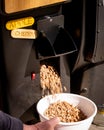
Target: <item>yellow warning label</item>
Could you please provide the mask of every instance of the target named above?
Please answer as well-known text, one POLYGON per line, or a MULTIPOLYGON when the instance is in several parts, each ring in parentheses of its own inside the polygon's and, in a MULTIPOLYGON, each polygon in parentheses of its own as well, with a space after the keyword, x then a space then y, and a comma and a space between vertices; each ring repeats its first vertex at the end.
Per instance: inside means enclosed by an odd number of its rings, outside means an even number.
POLYGON ((104 114, 104 107, 102 110, 98 110, 99 115, 100 114, 104 114))
POLYGON ((8 30, 12 30, 25 27, 30 26, 34 24, 35 20, 33 17, 25 17, 27 18, 22 18, 14 20, 8 21, 6 24, 6 29, 8 30))

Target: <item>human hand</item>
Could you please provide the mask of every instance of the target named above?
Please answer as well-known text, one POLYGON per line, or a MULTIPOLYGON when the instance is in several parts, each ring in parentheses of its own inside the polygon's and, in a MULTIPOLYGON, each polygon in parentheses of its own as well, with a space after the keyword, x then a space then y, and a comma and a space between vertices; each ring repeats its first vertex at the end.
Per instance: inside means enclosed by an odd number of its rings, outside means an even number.
POLYGON ((54 130, 55 126, 59 123, 59 118, 52 118, 52 119, 42 122, 36 123, 38 124, 30 125, 24 125, 24 126, 23 130, 54 130))

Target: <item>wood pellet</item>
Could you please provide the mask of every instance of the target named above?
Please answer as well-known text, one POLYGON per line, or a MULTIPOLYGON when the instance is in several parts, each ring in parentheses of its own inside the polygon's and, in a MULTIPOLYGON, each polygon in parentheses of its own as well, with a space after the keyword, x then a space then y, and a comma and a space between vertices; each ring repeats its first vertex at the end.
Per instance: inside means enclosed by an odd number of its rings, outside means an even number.
POLYGON ((46 90, 48 93, 46 93, 46 95, 50 94, 54 94, 63 92, 62 87, 61 80, 58 74, 52 66, 48 65, 47 66, 43 64, 40 69, 40 80, 41 86, 43 90, 43 94, 41 95, 45 95, 46 90))
POLYGON ((50 105, 46 111, 45 111, 44 115, 48 117, 50 119, 54 117, 59 117, 60 121, 63 122, 67 122, 65 123, 71 122, 75 122, 80 121, 86 119, 86 116, 81 110, 74 106, 70 104, 65 101, 58 101, 58 102, 51 104, 50 105))

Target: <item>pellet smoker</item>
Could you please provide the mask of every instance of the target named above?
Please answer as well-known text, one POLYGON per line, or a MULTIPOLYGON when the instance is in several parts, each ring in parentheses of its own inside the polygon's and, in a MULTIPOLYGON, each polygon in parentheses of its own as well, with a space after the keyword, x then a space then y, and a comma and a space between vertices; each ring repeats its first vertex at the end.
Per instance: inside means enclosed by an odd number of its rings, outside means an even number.
POLYGON ((53 66, 58 73, 61 79, 62 86, 65 86, 67 91, 65 92, 80 94, 90 98, 97 104, 102 104, 104 85, 103 87, 104 72, 103 74, 104 66, 104 50, 103 39, 104 29, 103 31, 104 23, 103 24, 104 0, 56 0, 44 1, 46 0, 36 2, 32 0, 30 1, 26 0, 25 2, 21 0, 1 0, 0 3, 0 41, 0 79, 0 108, 5 111, 16 117, 19 117, 23 122, 37 121, 38 117, 35 108, 37 101, 42 97, 42 91, 40 83, 40 69, 41 65, 49 65, 53 66))

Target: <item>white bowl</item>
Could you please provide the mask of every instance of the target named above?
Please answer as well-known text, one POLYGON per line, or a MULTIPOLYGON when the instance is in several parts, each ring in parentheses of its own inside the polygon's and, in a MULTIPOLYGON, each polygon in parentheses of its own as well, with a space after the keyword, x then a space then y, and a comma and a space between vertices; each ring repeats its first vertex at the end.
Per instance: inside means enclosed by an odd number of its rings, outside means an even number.
POLYGON ((43 98, 39 100, 39 102, 37 104, 37 110, 39 114, 40 120, 40 121, 44 121, 49 119, 44 115, 45 110, 49 107, 50 104, 56 102, 60 100, 61 101, 66 101, 71 104, 75 106, 79 106, 77 107, 80 108, 87 117, 85 120, 80 121, 76 122, 66 123, 60 122, 55 129, 56 130, 88 130, 97 112, 97 107, 94 102, 87 98, 83 96, 75 94, 67 93, 59 93, 61 94, 50 95, 43 98))

